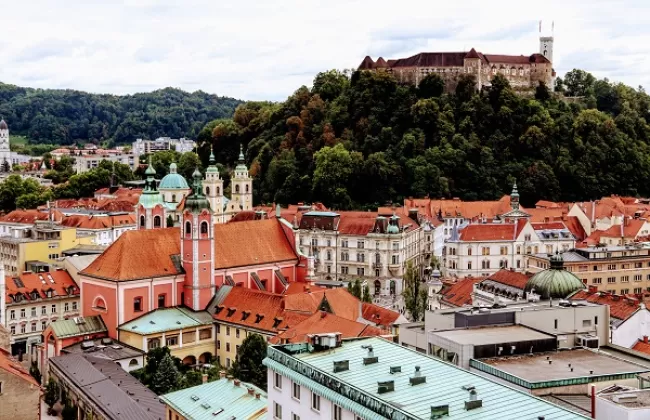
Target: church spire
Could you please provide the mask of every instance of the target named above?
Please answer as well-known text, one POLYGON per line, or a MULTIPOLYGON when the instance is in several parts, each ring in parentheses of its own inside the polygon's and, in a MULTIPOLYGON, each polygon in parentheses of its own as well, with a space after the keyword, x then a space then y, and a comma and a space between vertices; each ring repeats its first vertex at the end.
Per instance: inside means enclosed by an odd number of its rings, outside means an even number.
POLYGON ((245 162, 245 158, 243 150, 243 144, 240 144, 239 162, 240 164, 244 164, 245 162))
POLYGON ((518 210, 519 208, 519 195, 517 185, 515 180, 513 184, 513 186, 512 191, 510 196, 511 200, 511 206, 513 210, 518 210))
POLYGON ((155 176, 156 172, 154 168, 152 163, 152 159, 151 154, 149 157, 148 166, 145 172, 146 178, 144 192, 157 192, 155 181, 155 176))

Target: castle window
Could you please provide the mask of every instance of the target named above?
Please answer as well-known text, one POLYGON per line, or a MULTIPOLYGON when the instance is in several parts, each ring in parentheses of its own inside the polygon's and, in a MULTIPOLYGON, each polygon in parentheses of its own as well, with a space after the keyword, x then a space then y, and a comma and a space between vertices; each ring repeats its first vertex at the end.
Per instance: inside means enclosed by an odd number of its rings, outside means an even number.
POLYGON ((161 308, 165 308, 166 294, 159 294, 158 297, 158 307, 161 308))
POLYGON ((140 312, 143 310, 142 307, 142 297, 135 297, 133 301, 133 311, 136 312, 140 312))
POLYGON ((524 71, 523 68, 520 68, 519 71, 519 75, 522 76, 524 75, 524 71))
POLYGON ((247 193, 249 193, 249 187, 248 183, 245 187, 246 194, 247 193))
POLYGON ((206 187, 206 195, 209 196, 210 194, 210 188, 208 187, 206 187))
POLYGON ((171 202, 175 203, 176 201, 176 195, 174 194, 172 194, 171 198, 171 202))
POLYGON ((220 193, 220 189, 218 186, 216 189, 216 194, 219 195, 220 193))
POLYGON ((236 193, 238 194, 240 191, 239 185, 236 185, 235 188, 236 193))
POLYGON ((155 216, 154 219, 154 228, 160 228, 161 226, 161 217, 159 216, 155 216))
POLYGON ((192 230, 191 222, 187 221, 185 224, 185 233, 186 235, 190 235, 192 230))
POLYGON ((145 216, 143 215, 141 216, 140 217, 140 227, 144 228, 145 226, 145 216))
POLYGON ((201 224, 200 230, 201 234, 208 234, 208 223, 205 221, 204 220, 201 224))

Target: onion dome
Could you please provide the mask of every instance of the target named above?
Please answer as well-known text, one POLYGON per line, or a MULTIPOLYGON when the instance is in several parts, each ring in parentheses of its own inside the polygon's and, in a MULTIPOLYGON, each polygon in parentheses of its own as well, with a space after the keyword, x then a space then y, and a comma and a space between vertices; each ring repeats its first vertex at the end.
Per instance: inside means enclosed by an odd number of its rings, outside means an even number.
POLYGON ((145 186, 142 193, 139 198, 139 204, 146 208, 154 208, 157 204, 163 205, 163 198, 161 193, 157 190, 155 176, 156 172, 154 168, 150 156, 149 161, 148 167, 145 172, 146 178, 145 182, 145 186))
POLYGON ((240 151, 239 155, 238 164, 236 167, 236 171, 247 171, 248 169, 245 164, 245 158, 243 150, 243 146, 244 145, 240 144, 240 151))
POLYGON ((4 119, 3 118, 0 122, 0 130, 7 130, 8 128, 8 126, 4 119))
POLYGON ((211 173, 218 173, 219 172, 217 167, 216 166, 216 160, 214 155, 213 148, 211 148, 211 152, 209 158, 209 165, 207 169, 206 168, 206 172, 211 173))
POLYGON ((200 171, 196 168, 192 176, 193 178, 192 193, 186 197, 185 202, 185 208, 195 213, 197 213, 204 209, 210 210, 210 206, 209 202, 206 197, 203 193, 202 182, 202 175, 200 171))
POLYGON ((185 178, 181 175, 177 173, 177 167, 176 163, 172 163, 169 168, 169 173, 164 177, 162 179, 158 187, 160 189, 189 189, 189 186, 185 178))
POLYGON ((550 268, 537 273, 529 279, 525 286, 525 292, 533 292, 538 295, 543 299, 564 299, 570 296, 576 292, 585 288, 583 282, 572 273, 565 270, 562 256, 557 253, 550 258, 550 268))

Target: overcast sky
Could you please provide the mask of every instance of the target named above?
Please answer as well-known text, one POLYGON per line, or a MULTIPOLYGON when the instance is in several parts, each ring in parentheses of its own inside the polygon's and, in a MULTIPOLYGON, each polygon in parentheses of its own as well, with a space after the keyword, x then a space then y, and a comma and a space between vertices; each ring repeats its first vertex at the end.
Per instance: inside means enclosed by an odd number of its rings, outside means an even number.
POLYGON ((544 33, 551 33, 551 21, 555 22, 554 65, 560 75, 573 68, 582 68, 596 75, 636 86, 650 86, 650 0, 602 0, 493 1, 337 0, 236 0, 25 0, 2 2, 0 30, 0 81, 25 86, 47 88, 71 88, 104 93, 129 93, 147 91, 170 86, 253 100, 283 100, 302 84, 310 86, 314 75, 320 71, 357 67, 365 56, 392 58, 405 57, 423 51, 464 51, 474 47, 480 52, 496 54, 530 54, 539 50, 538 22, 542 19, 544 33))

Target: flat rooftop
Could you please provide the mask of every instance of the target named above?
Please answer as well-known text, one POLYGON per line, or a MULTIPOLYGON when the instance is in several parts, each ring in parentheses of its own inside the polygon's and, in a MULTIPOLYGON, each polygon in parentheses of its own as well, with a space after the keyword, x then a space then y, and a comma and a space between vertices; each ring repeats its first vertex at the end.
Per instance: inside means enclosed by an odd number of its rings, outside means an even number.
POLYGON ((432 335, 438 336, 463 345, 481 345, 498 344, 506 342, 541 340, 554 338, 554 336, 533 330, 524 326, 516 325, 510 326, 483 327, 473 328, 468 328, 438 331, 431 331, 432 335))
POLYGON ((596 397, 610 401, 615 404, 634 409, 637 408, 645 408, 650 407, 650 389, 645 389, 641 390, 637 389, 627 389, 625 390, 621 390, 617 392, 600 392, 596 397))
POLYGON ((346 408, 362 418, 402 418, 408 420, 431 419, 432 406, 448 405, 448 418, 513 420, 534 419, 544 415, 546 420, 571 419, 584 419, 583 416, 526 393, 503 385, 478 374, 467 371, 456 366, 422 354, 384 339, 374 337, 364 339, 346 340, 338 347, 315 351, 306 344, 270 346, 264 364, 271 369, 346 408), (465 405, 469 398, 468 388, 477 391, 477 398, 482 400, 482 407, 468 410, 465 405), (416 365, 427 381, 412 386, 409 379, 414 376, 416 365), (378 381, 393 381, 395 389, 379 394, 378 381), (368 346, 372 347, 374 357, 378 357, 378 362, 364 364, 364 358, 368 357, 368 346), (334 372, 334 362, 348 361, 348 369, 334 372), (391 373, 391 367, 399 367, 400 371, 391 373))
MULTIPOLYGON (((532 384, 583 378, 587 379, 591 382, 597 382, 599 377, 607 376, 610 380, 633 376, 650 371, 647 367, 611 357, 597 352, 584 349, 575 349, 562 351, 540 353, 529 355, 514 356, 484 359, 480 359, 479 362, 532 384)), ((470 366, 477 368, 471 361, 470 366)), ((539 386, 536 388, 543 388, 546 386, 539 386)))

